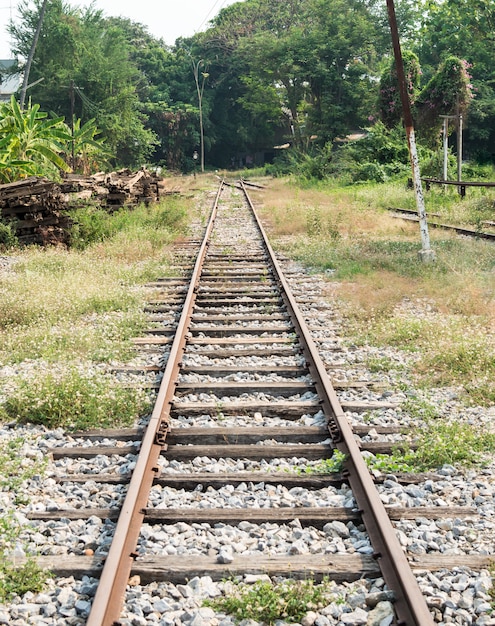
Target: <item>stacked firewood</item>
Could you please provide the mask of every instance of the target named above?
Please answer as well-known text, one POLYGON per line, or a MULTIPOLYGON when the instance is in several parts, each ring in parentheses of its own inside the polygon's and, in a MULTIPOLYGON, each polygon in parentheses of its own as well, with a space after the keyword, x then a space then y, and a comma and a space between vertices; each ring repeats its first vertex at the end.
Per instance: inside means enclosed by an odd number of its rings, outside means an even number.
POLYGON ((18 240, 21 245, 28 245, 32 244, 47 245, 67 244, 69 240, 68 230, 70 225, 70 218, 66 215, 67 204, 58 184, 45 178, 32 177, 0 186, 0 216, 2 220, 13 225, 14 231, 18 240))
POLYGON ((91 198, 97 201, 111 210, 125 205, 133 206, 142 202, 147 204, 158 201, 160 194, 160 178, 153 172, 143 169, 133 173, 129 170, 121 170, 117 172, 105 173, 98 173, 87 177, 74 174, 67 175, 61 186, 63 192, 69 194, 69 202, 80 199, 85 200, 91 198))
POLYGON ((45 178, 33 177, 0 186, 0 219, 12 225, 20 245, 39 244, 44 245, 59 244, 68 245, 71 220, 68 214, 86 201, 92 201, 109 211, 113 211, 123 206, 134 206, 142 202, 148 204, 156 201, 168 192, 161 188, 161 178, 154 173, 143 169, 137 172, 126 170, 109 173, 99 173, 88 177, 70 173, 61 183, 52 182, 45 178))

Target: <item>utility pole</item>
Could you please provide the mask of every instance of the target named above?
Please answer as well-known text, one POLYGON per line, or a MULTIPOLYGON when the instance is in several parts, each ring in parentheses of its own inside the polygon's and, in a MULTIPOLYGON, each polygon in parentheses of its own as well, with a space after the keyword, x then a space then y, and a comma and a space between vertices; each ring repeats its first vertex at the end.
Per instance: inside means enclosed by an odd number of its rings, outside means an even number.
POLYGON ((200 86, 199 75, 199 68, 204 64, 203 60, 200 60, 196 63, 191 59, 196 86, 198 98, 199 115, 200 127, 200 156, 201 172, 204 172, 204 131, 203 126, 202 103, 204 88, 205 81, 208 76, 207 73, 202 72, 202 81, 200 86))
POLYGON ((23 110, 28 86, 30 71, 35 52, 41 29, 45 13, 48 0, 44 0, 41 8, 38 22, 31 46, 30 50, 24 71, 24 76, 20 94, 20 109, 23 110))
POLYGON ((420 258, 425 262, 430 262, 435 260, 435 252, 431 249, 430 244, 422 186, 415 137, 414 128, 406 82, 402 55, 401 51, 394 4, 393 0, 387 0, 388 12, 398 81, 402 105, 404 122, 408 144, 417 207, 422 244, 422 249, 419 253, 420 258))
POLYGON ((70 106, 70 128, 72 140, 71 143, 71 166, 74 170, 75 162, 75 156, 74 133, 74 119, 75 97, 74 80, 70 80, 69 88, 70 106))

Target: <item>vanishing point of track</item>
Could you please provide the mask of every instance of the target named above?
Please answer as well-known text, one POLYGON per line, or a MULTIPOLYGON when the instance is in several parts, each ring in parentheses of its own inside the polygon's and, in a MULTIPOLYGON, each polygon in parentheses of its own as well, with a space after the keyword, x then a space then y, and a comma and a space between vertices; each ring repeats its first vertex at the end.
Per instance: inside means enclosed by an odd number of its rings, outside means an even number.
MULTIPOLYGON (((136 562, 136 547, 144 517, 152 515, 147 507, 150 490, 159 475, 159 458, 163 453, 180 459, 181 452, 191 455, 222 454, 294 455, 294 445, 299 456, 328 458, 335 447, 346 455, 345 476, 352 490, 360 516, 369 535, 376 561, 388 586, 395 594, 395 609, 399 623, 420 625, 433 624, 432 618, 392 526, 318 352, 255 212, 244 185, 239 183, 243 196, 242 204, 235 212, 244 216, 247 232, 238 234, 240 245, 234 240, 226 246, 216 234, 217 225, 231 218, 232 209, 222 210, 222 194, 231 189, 223 180, 219 186, 204 237, 199 249, 172 342, 166 367, 150 420, 145 432, 88 620, 88 626, 105 626, 118 623, 127 583, 136 562), (184 429, 190 436, 187 446, 168 445, 176 433, 170 429, 172 413, 215 413, 215 404, 198 406, 190 402, 181 402, 180 395, 188 392, 178 384, 185 353, 190 349, 197 354, 227 354, 233 344, 237 344, 237 354, 293 354, 302 365, 307 382, 284 382, 267 384, 255 383, 228 383, 225 376, 243 367, 215 368, 215 382, 201 384, 201 392, 231 396, 253 388, 267 393, 275 402, 260 402, 222 401, 220 411, 260 412, 269 415, 273 411, 287 414, 319 410, 323 411, 330 442, 325 444, 304 443, 311 428, 266 428, 266 435, 279 446, 252 446, 252 440, 263 439, 263 428, 256 428, 254 423, 241 428, 216 427, 184 429), (250 240, 251 254, 247 254, 243 237, 252 238, 253 223, 258 231, 258 241, 250 240), (317 392, 318 401, 297 401, 306 392, 317 392), (227 442, 224 446, 211 445, 212 437, 227 442)), ((301 568, 301 560, 272 559, 278 575, 295 576, 300 568, 303 572, 325 571, 325 561, 333 560, 327 555, 322 555, 316 568, 314 558, 301 568)), ((323 507, 318 511, 276 509, 280 520, 286 521, 305 513, 306 518, 333 519, 330 508, 323 507)), ((224 519, 255 521, 259 510, 223 510, 224 519)), ((198 559, 193 557, 182 564, 182 574, 186 580, 198 572, 198 559)), ((272 371, 292 377, 301 370, 301 364, 284 368, 273 365, 272 371)), ((214 520, 218 510, 197 509, 197 520, 214 520)), ((235 563, 220 567, 211 560, 211 572, 216 578, 222 569, 236 573, 235 563)), ((208 474, 208 484, 228 482, 229 476, 208 474)), ((205 477, 180 475, 180 483, 206 481, 205 477)), ((260 558, 260 569, 271 567, 260 558)), ((271 475, 270 482, 276 482, 278 477, 271 475)), ((247 480, 240 474, 236 480, 247 480)), ((196 371, 209 369, 199 366, 196 371)))

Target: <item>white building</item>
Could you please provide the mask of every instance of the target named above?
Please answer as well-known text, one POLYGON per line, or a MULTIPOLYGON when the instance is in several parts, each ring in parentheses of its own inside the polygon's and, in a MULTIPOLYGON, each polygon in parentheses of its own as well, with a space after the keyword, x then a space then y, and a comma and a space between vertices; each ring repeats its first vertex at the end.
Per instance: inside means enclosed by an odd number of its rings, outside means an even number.
POLYGON ((22 74, 19 73, 11 74, 7 72, 15 65, 15 60, 7 59, 9 60, 0 60, 0 102, 6 102, 10 101, 11 96, 19 90, 22 84, 22 74))

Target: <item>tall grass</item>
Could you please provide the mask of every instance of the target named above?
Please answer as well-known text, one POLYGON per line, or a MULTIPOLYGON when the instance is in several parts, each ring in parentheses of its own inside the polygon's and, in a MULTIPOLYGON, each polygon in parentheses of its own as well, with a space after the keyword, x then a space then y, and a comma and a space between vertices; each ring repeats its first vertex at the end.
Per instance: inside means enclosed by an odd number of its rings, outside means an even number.
MULTIPOLYGON (((413 375, 419 385, 461 385, 469 402, 489 404, 495 401, 495 363, 493 358, 495 343, 495 245, 487 241, 464 238, 430 228, 430 238, 437 257, 436 263, 424 264, 417 255, 421 245, 418 225, 392 218, 386 207, 395 206, 415 208, 414 195, 402 184, 368 184, 340 187, 334 182, 327 184, 321 182, 304 188, 275 181, 267 194, 262 216, 276 242, 277 247, 312 270, 326 273, 329 278, 329 293, 336 294, 345 304, 347 326, 353 341, 392 346, 417 353, 413 375), (417 310, 424 312, 418 317, 417 310)), ((462 223, 473 222, 473 213, 490 204, 485 193, 473 190, 472 197, 461 201, 457 195, 437 190, 426 195, 427 211, 441 211, 462 223)))
POLYGON ((95 406, 91 407, 91 397, 98 404, 105 407, 106 416, 100 416, 102 424, 137 418, 142 411, 136 403, 133 393, 122 398, 107 381, 83 375, 66 379, 60 375, 53 381, 41 374, 45 371, 57 371, 61 368, 73 373, 75 367, 92 372, 106 370, 111 362, 128 360, 135 354, 129 338, 139 334, 146 324, 143 306, 147 296, 146 283, 155 278, 170 274, 171 243, 186 233, 191 199, 168 197, 162 203, 148 207, 140 206, 132 210, 121 210, 111 215, 94 207, 78 210, 73 239, 78 247, 69 250, 58 248, 11 248, 6 251, 16 258, 11 271, 0 273, 0 367, 16 365, 19 372, 13 393, 11 379, 7 391, 2 383, 5 379, 0 376, 0 419, 16 419, 20 421, 39 421, 51 426, 58 425, 69 427, 76 420, 80 426, 96 420, 95 406), (73 390, 75 398, 88 397, 84 408, 80 412, 74 407, 58 418, 48 412, 47 406, 62 400, 70 405, 73 390), (23 370, 30 371, 34 368, 38 372, 28 385, 22 375, 23 370), (20 414, 23 397, 29 408, 29 414, 20 414), (44 406, 41 413, 34 408, 40 403, 44 406), (30 389, 36 396, 30 397, 30 389))
POLYGON ((146 207, 142 205, 132 210, 121 210, 112 214, 93 207, 78 210, 74 232, 77 249, 66 250, 57 248, 45 249, 30 248, 14 251, 16 258, 15 271, 3 274, 0 279, 0 365, 41 358, 48 362, 65 359, 108 360, 129 356, 129 337, 138 333, 146 321, 141 312, 145 295, 144 286, 147 281, 170 273, 170 243, 185 232, 188 201, 172 197, 159 204, 146 207))

